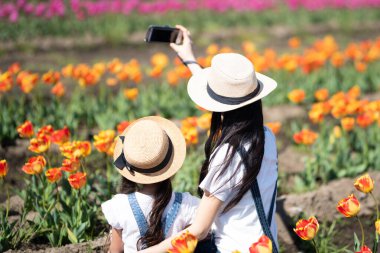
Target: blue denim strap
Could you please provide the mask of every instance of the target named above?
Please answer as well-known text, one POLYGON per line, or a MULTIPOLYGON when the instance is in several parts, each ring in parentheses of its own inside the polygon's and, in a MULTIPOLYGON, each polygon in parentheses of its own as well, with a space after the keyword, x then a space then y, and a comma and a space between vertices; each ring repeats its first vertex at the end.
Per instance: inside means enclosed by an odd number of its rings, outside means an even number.
POLYGON ((168 233, 174 222, 178 214, 182 201, 182 194, 178 192, 175 192, 175 197, 174 202, 163 221, 164 233, 164 237, 167 238, 168 233))
POLYGON ((146 219, 138 203, 136 198, 135 193, 131 193, 127 195, 128 197, 129 203, 131 207, 133 214, 139 228, 140 234, 141 237, 145 235, 148 229, 148 224, 146 219))
MULTIPOLYGON (((278 253, 278 250, 272 234, 270 228, 274 210, 274 203, 276 199, 277 180, 276 182, 276 186, 274 192, 272 196, 271 205, 268 216, 268 218, 265 214, 264 206, 263 205, 258 183, 257 179, 256 177, 251 187, 251 191, 259 218, 260 223, 262 227, 264 233, 272 242, 273 247, 272 252, 274 253, 278 253)), ((237 151, 238 151, 241 157, 243 162, 244 162, 245 152, 246 152, 243 147, 239 147, 237 151)))

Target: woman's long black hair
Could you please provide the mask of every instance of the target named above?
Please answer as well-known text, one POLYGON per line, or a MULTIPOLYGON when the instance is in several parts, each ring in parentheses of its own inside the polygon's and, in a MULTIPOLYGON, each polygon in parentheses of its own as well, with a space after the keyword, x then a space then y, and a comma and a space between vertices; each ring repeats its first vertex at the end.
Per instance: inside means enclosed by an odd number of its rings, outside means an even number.
MULTIPOLYGON (((264 153, 265 136, 264 131, 262 107, 261 99, 251 104, 231 111, 221 113, 219 112, 213 112, 211 121, 210 134, 205 145, 205 154, 206 158, 202 166, 199 183, 204 179, 208 172, 209 165, 213 158, 212 153, 216 148, 228 142, 229 146, 226 159, 223 164, 219 167, 220 172, 218 180, 223 177, 227 169, 240 146, 249 143, 249 148, 246 153, 246 156, 241 158, 246 166, 243 178, 237 187, 237 193, 226 206, 223 212, 226 212, 235 206, 241 200, 243 196, 250 188, 255 179, 259 173, 264 153)), ((235 168, 234 175, 240 168, 241 164, 235 168)), ((199 194, 202 195, 204 193, 199 188, 199 194)))
MULTIPOLYGON (((163 181, 158 183, 157 188, 158 190, 155 195, 155 198, 152 209, 149 215, 148 221, 149 227, 145 235, 139 239, 136 246, 138 250, 144 249, 146 247, 150 247, 154 245, 158 244, 165 239, 164 236, 162 220, 163 213, 166 207, 169 203, 172 196, 172 185, 170 179, 167 179, 163 181)), ((123 177, 122 180, 120 192, 126 194, 132 193, 138 191, 139 185, 123 177)))

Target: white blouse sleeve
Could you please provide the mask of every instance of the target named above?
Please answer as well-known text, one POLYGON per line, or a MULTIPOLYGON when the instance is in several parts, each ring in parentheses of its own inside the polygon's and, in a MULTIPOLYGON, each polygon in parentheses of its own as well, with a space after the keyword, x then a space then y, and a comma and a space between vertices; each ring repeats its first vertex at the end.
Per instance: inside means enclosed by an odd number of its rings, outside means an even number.
POLYGON ((198 209, 199 204, 200 200, 199 198, 194 196, 187 192, 181 194, 183 194, 183 203, 185 206, 185 220, 186 226, 192 224, 195 218, 197 209, 198 209))
POLYGON ((101 204, 102 211, 108 223, 110 224, 112 228, 118 229, 122 229, 122 222, 123 216, 121 211, 120 210, 122 205, 121 201, 124 199, 117 195, 116 194, 113 198, 101 204))
POLYGON ((241 160, 240 156, 236 153, 231 162, 222 175, 221 170, 223 169, 224 163, 228 158, 228 151, 229 145, 225 144, 216 150, 213 158, 209 165, 208 173, 199 186, 199 187, 205 191, 207 191, 212 195, 224 202, 225 202, 230 195, 232 190, 241 182, 241 173, 239 173, 238 168, 241 160))

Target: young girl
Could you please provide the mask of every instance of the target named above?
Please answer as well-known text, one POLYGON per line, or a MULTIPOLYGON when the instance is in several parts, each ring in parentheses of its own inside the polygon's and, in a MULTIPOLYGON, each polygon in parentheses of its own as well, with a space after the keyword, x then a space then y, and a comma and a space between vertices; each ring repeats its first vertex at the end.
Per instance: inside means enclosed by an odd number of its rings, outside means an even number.
MULTIPOLYGON (((277 85, 274 80, 255 71, 251 62, 242 55, 230 53, 217 55, 212 58, 211 67, 203 69, 198 65, 192 52, 190 34, 184 27, 176 26, 183 31, 184 41, 182 45, 170 44, 187 67, 194 73, 188 84, 188 93, 191 99, 198 105, 212 112, 210 135, 205 146, 205 153, 206 159, 202 167, 200 177, 200 186, 202 197, 195 219, 188 230, 199 239, 203 238, 211 227, 213 231, 218 252, 229 253, 238 250, 243 253, 248 252, 250 245, 258 240, 261 235, 266 234, 273 242, 273 252, 277 252, 277 226, 274 218, 277 182, 277 155, 275 138, 271 131, 263 125, 263 117, 261 99, 274 90, 277 85)), ((147 249, 142 252, 164 252, 170 245, 170 238, 155 246, 147 249)))
POLYGON ((181 167, 186 154, 186 144, 181 132, 172 122, 163 118, 154 116, 142 118, 133 123, 119 136, 114 153, 114 165, 123 177, 121 193, 116 195, 111 199, 102 204, 102 210, 108 222, 112 227, 112 232, 110 252, 134 252, 159 243, 166 238, 178 233, 191 223, 199 202, 198 198, 192 196, 188 193, 173 193, 170 179, 181 167))

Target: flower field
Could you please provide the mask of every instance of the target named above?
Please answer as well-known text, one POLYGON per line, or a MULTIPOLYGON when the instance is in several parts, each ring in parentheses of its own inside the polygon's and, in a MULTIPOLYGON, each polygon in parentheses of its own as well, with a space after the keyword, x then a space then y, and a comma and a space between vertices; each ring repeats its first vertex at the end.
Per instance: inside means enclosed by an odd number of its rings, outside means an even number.
MULTIPOLYGON (((302 210, 289 218, 286 231, 292 239, 290 243, 279 232, 280 252, 315 252, 352 252, 377 252, 371 241, 379 241, 378 182, 373 180, 380 171, 380 31, 352 38, 352 31, 346 35, 325 33, 311 35, 303 32, 298 37, 291 33, 281 40, 281 46, 270 40, 270 33, 263 38, 247 37, 241 30, 234 40, 208 41, 202 27, 202 19, 215 34, 224 24, 209 23, 208 11, 213 18, 225 12, 225 21, 234 20, 231 24, 251 25, 248 17, 256 13, 265 20, 254 24, 261 30, 271 21, 277 24, 286 20, 285 27, 295 22, 293 13, 306 18, 312 23, 324 24, 325 17, 336 11, 338 30, 349 29, 342 24, 367 13, 369 22, 379 22, 378 0, 326 1, 245 1, 78 1, 72 1, 0 1, 0 29, 5 28, 0 43, 19 40, 29 36, 42 39, 46 36, 76 36, 86 29, 93 35, 97 24, 118 19, 120 23, 134 19, 131 30, 144 32, 147 24, 159 18, 175 22, 177 17, 187 23, 194 22, 195 44, 199 41, 196 60, 204 67, 208 67, 214 55, 225 52, 237 52, 243 54, 253 62, 256 70, 274 78, 279 86, 268 98, 263 100, 265 123, 276 135, 279 154, 279 197, 316 191, 336 180, 348 178, 353 181, 341 201, 332 203, 341 217, 355 217, 350 222, 358 225, 349 226, 350 240, 336 240, 336 233, 341 233, 348 226, 346 222, 320 219, 315 213, 302 210), (370 198, 369 211, 360 213, 360 202, 364 206, 370 198), (76 32, 65 30, 68 24, 78 24, 76 32), (46 24, 46 30, 40 30, 41 24, 46 24), (193 13, 199 20, 188 17, 193 13), (152 17, 144 17, 148 12, 152 17)), ((204 158, 203 146, 210 126, 211 113, 194 105, 187 95, 186 84, 192 73, 163 45, 153 53, 129 43, 117 49, 124 51, 138 51, 138 57, 127 57, 111 54, 91 60, 72 60, 68 57, 60 64, 30 64, 28 50, 16 49, 15 60, 7 50, 0 54, 0 188, 0 253, 9 249, 41 249, 91 241, 106 235, 108 228, 100 210, 100 204, 117 192, 120 177, 111 164, 115 138, 136 118, 151 115, 159 115, 173 120, 181 129, 188 147, 185 164, 174 179, 175 190, 196 193, 200 166, 204 158), (17 195, 23 206, 16 210, 11 199, 17 195)), ((167 252, 191 252, 197 242, 191 234, 185 234, 172 241, 173 247, 167 252)), ((271 252, 272 244, 268 238, 263 237, 257 242, 253 242, 249 252, 271 252)), ((79 55, 85 52, 86 48, 72 49, 79 55)), ((97 31, 100 36, 107 36, 103 27, 97 31)), ((53 53, 65 55, 64 50, 53 53)), ((39 55, 38 49, 31 57, 39 55)))

